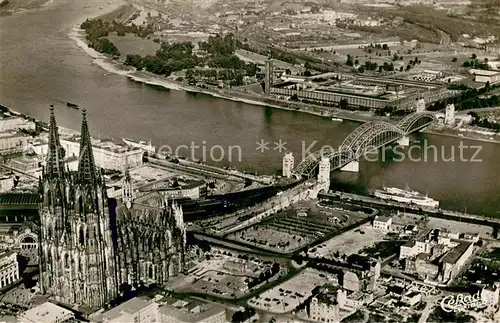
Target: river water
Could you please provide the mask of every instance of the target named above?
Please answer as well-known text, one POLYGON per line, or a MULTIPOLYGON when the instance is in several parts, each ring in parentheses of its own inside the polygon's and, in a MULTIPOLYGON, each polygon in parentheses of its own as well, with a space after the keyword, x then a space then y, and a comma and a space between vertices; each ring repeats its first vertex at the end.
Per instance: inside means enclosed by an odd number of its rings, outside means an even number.
MULTIPOLYGON (((48 120, 48 104, 56 103, 58 123, 62 126, 78 130, 80 123, 80 111, 66 108, 64 102, 75 103, 87 109, 92 135, 96 137, 125 137, 150 140, 157 145, 189 158, 194 150, 195 158, 202 158, 208 163, 229 166, 261 174, 273 174, 279 171, 284 150, 279 149, 279 139, 298 161, 304 153, 318 149, 323 145, 337 146, 358 124, 350 122, 333 122, 327 118, 225 100, 203 95, 168 89, 131 80, 121 73, 110 73, 100 68, 104 63, 89 56, 70 36, 75 25, 98 12, 99 0, 85 1, 86 9, 79 0, 57 0, 43 8, 0 18, 1 45, 0 50, 0 103, 18 111, 43 120, 48 120), (256 149, 261 141, 270 143, 261 150, 256 149)), ((460 139, 419 134, 411 140, 438 147, 437 159, 417 160, 426 157, 416 148, 404 161, 396 161, 388 154, 384 160, 362 161, 359 173, 334 172, 331 179, 338 185, 363 190, 386 186, 411 187, 441 201, 442 208, 459 210, 488 215, 500 214, 500 146, 495 144, 463 141, 463 145, 480 145, 482 150, 474 157, 482 162, 472 162, 473 148, 464 149, 463 161, 458 160, 460 139), (455 160, 446 162, 442 157, 449 158, 453 148, 455 160)))

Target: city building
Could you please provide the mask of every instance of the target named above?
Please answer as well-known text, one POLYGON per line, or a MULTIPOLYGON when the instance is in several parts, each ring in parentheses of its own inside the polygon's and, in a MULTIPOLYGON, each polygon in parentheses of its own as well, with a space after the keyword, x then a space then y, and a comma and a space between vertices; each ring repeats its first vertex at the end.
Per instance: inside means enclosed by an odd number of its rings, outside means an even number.
POLYGON ((12 190, 14 187, 14 175, 10 174, 11 175, 0 175, 0 192, 6 192, 12 190))
POLYGON ((481 290, 481 299, 483 303, 488 305, 489 306, 493 307, 497 305, 498 305, 500 298, 499 299, 500 287, 500 283, 498 283, 488 286, 484 286, 481 290))
POLYGON ((417 240, 413 241, 409 241, 400 247, 399 260, 415 256, 422 253, 430 253, 431 246, 429 242, 420 240, 417 240))
POLYGON ((389 217, 376 216, 374 220, 373 221, 373 227, 384 231, 390 231, 391 229, 392 223, 392 219, 393 218, 389 217))
POLYGON ((455 123, 455 105, 453 104, 449 104, 446 106, 445 113, 445 118, 444 122, 446 125, 453 126, 455 123))
POLYGON ((448 252, 443 257, 440 262, 441 265, 440 272, 441 277, 440 278, 442 282, 448 282, 452 280, 459 272, 468 259, 472 256, 474 244, 471 242, 460 241, 457 246, 448 252))
POLYGON ((169 298, 165 303, 159 307, 159 318, 160 322, 179 323, 193 323, 197 322, 202 323, 227 323, 225 308, 214 303, 204 303, 193 301, 186 301, 173 299, 169 298))
POLYGON ((500 43, 488 43, 490 44, 486 44, 485 49, 486 53, 494 55, 500 55, 500 43))
POLYGON ((337 301, 337 289, 327 287, 323 291, 319 293, 314 297, 312 299, 309 306, 309 317, 313 320, 319 322, 337 323, 340 322, 340 311, 339 304, 337 301))
POLYGON ((342 282, 342 287, 347 290, 350 291, 358 291, 360 288, 360 280, 357 274, 353 272, 349 271, 345 271, 343 275, 342 282))
POLYGON ((294 157, 292 152, 287 152, 283 158, 282 167, 282 176, 288 178, 289 178, 293 175, 292 174, 294 167, 294 157))
POLYGON ((440 283, 449 283, 460 271, 473 254, 474 246, 474 242, 478 236, 461 234, 438 229, 433 229, 428 232, 423 240, 410 241, 400 247, 400 255, 399 259, 405 259, 405 272, 419 275, 419 279, 436 281, 440 283))
POLYGON ((0 224, 0 249, 9 250, 17 249, 18 253, 22 255, 24 250, 33 250, 36 256, 38 248, 38 240, 37 229, 38 229, 34 223, 30 221, 27 221, 21 224, 3 223, 0 224))
POLYGON ((5 132, 0 132, 0 154, 9 154, 25 152, 28 148, 28 142, 29 136, 23 133, 14 131, 9 131, 5 132))
POLYGON ((41 162, 40 158, 36 155, 32 154, 24 154, 21 156, 8 159, 7 164, 8 165, 16 170, 22 171, 23 172, 33 172, 38 170, 41 169, 41 162))
POLYGON ((444 77, 444 73, 440 71, 428 70, 424 70, 421 74, 422 77, 427 80, 431 81, 439 79, 443 77, 444 77))
POLYGON ((19 265, 17 259, 17 253, 10 251, 0 251, 0 289, 13 283, 19 281, 19 265))
POLYGON ((420 302, 421 302, 422 298, 422 294, 418 292, 414 291, 409 291, 401 297, 401 302, 407 304, 405 305, 411 306, 415 305, 420 302))
POLYGON ((164 198, 169 200, 187 198, 194 199, 198 199, 206 197, 208 192, 207 183, 203 180, 185 180, 177 179, 173 181, 170 180, 166 181, 162 180, 140 187, 140 192, 149 192, 154 191, 160 193, 164 198))
POLYGON ((39 199, 38 194, 34 193, 14 192, 7 192, 3 193, 0 193, 0 223, 12 223, 21 224, 32 221, 34 222, 38 219, 39 199))
POLYGON ((126 322, 143 323, 149 323, 158 322, 158 304, 154 300, 150 300, 146 298, 135 297, 108 311, 104 312, 99 320, 91 320, 96 322, 111 323, 122 323, 126 322))
POLYGON ((49 132, 49 150, 40 185, 42 200, 40 211, 40 284, 41 292, 64 304, 76 304, 88 310, 94 310, 102 307, 118 296, 118 287, 127 284, 135 287, 142 282, 164 284, 170 277, 184 271, 185 231, 182 209, 174 203, 168 203, 162 196, 155 192, 135 200, 127 194, 123 204, 117 205, 117 201, 107 197, 106 192, 107 188, 102 173, 94 162, 93 148, 86 118, 86 111, 83 109, 78 170, 74 172, 69 171, 64 164, 64 150, 60 142, 53 109, 51 108, 49 132), (79 276, 78 284, 73 282, 79 276))
POLYGON ((9 131, 22 129, 29 130, 35 130, 35 123, 31 121, 29 121, 23 118, 15 116, 8 116, 4 114, 3 114, 1 115, 0 116, 0 132, 5 132, 9 131))
POLYGON ((476 69, 472 69, 471 68, 470 73, 474 75, 474 80, 475 82, 484 83, 494 84, 498 82, 500 82, 500 71, 482 70, 476 69))
POLYGON ((74 313, 64 308, 50 302, 46 302, 24 312, 18 316, 18 323, 62 323, 69 320, 74 319, 75 316, 74 313))
MULTIPOLYGON (((110 140, 90 139, 94 155, 95 166, 106 169, 121 170, 127 165, 130 167, 136 167, 142 165, 143 161, 143 150, 139 148, 123 145, 119 145, 110 140)), ((66 157, 78 157, 80 154, 80 146, 81 136, 72 136, 65 138, 61 138, 61 145, 65 150, 66 157)))

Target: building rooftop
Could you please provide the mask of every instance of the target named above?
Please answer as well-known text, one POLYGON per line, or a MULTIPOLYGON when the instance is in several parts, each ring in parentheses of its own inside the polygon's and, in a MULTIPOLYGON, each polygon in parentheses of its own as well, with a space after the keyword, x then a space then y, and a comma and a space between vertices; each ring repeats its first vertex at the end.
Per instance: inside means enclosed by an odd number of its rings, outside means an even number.
POLYGON ((334 305, 338 304, 337 299, 337 293, 328 289, 326 291, 321 293, 317 294, 315 298, 319 301, 318 302, 330 305, 334 305))
POLYGON ((377 216, 376 216, 374 220, 374 221, 386 223, 392 220, 392 218, 391 217, 377 216))
MULTIPOLYGON (((131 147, 124 144, 119 144, 110 139, 96 139, 92 138, 91 140, 93 148, 105 150, 116 153, 123 153, 129 151, 138 151, 142 149, 136 147, 131 147)), ((80 144, 80 135, 73 135, 62 138, 61 137, 61 141, 65 141, 64 140, 80 144)))
POLYGON ((24 137, 28 137, 28 135, 24 133, 16 131, 6 131, 4 132, 0 132, 0 138, 11 138, 24 137))
POLYGON ((151 303, 146 299, 138 297, 134 297, 128 301, 123 303, 116 307, 102 314, 103 318, 110 320, 118 318, 124 314, 133 314, 149 306, 151 303))
POLYGON ((21 321, 23 321, 22 318, 24 318, 32 322, 43 323, 49 323, 55 322, 59 320, 63 321, 74 315, 72 312, 50 302, 46 302, 21 314, 21 321))
POLYGON ((478 69, 471 69, 470 72, 472 74, 484 76, 492 76, 500 74, 500 71, 481 70, 478 69))
POLYGON ((182 322, 204 322, 210 317, 222 312, 225 312, 225 307, 216 304, 206 303, 197 303, 189 303, 180 308, 172 305, 164 305, 159 308, 160 313, 163 315, 175 318, 175 320, 182 322))
POLYGON ((442 259, 443 264, 444 263, 455 264, 458 260, 465 252, 470 246, 473 242, 465 242, 461 241, 458 246, 453 249, 447 253, 445 255, 442 259))
POLYGON ((7 193, 0 193, 0 206, 2 207, 15 205, 26 206, 30 205, 31 206, 38 206, 39 198, 38 194, 34 193, 13 193, 9 192, 7 193))

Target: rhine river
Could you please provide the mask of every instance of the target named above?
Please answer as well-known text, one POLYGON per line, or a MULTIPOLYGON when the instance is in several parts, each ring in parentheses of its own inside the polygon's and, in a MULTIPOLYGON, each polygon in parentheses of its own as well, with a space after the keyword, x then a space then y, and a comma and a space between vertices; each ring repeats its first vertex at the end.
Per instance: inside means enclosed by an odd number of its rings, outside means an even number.
MULTIPOLYGON (((337 146, 358 124, 350 122, 334 122, 326 118, 294 112, 256 106, 214 98, 209 96, 165 89, 133 81, 122 75, 106 72, 70 38, 69 33, 73 27, 98 11, 99 0, 85 1, 86 10, 81 1, 67 0, 57 0, 43 8, 0 18, 0 104, 42 120, 48 120, 48 104, 56 103, 58 125, 79 130, 81 112, 66 107, 62 102, 73 102, 87 109, 91 133, 94 137, 126 137, 153 141, 156 146, 167 145, 173 150, 178 146, 180 155, 190 157, 190 149, 181 147, 195 145, 196 158, 203 158, 203 146, 207 163, 228 166, 261 174, 276 174, 281 168, 281 161, 284 151, 279 152, 274 142, 281 141, 288 150, 294 152, 296 163, 308 149, 312 151, 324 145, 337 146), (261 140, 269 143, 263 153, 255 148, 261 140)), ((387 153, 385 160, 362 161, 359 173, 332 172, 332 180, 339 185, 346 185, 359 190, 379 188, 384 186, 410 187, 440 201, 443 208, 474 213, 500 216, 500 145, 465 140, 462 144, 481 146, 481 150, 472 161, 476 148, 464 148, 463 158, 460 158, 460 139, 420 134, 411 138, 414 145, 437 146, 436 160, 432 149, 426 156, 417 148, 402 161, 396 161, 387 153), (445 161, 442 157, 449 159, 453 155, 455 160, 445 161)))

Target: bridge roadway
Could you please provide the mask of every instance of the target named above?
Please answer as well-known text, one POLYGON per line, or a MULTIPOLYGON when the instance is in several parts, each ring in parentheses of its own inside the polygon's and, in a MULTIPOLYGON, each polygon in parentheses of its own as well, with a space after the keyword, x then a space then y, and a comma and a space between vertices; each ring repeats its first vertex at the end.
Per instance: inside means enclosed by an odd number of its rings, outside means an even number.
POLYGON ((373 121, 362 124, 351 132, 337 149, 330 147, 325 147, 309 155, 297 165, 293 173, 296 178, 310 178, 314 176, 317 168, 322 157, 327 157, 330 161, 331 170, 339 169, 353 161, 357 161, 365 154, 398 140, 406 137, 411 133, 426 127, 437 120, 433 112, 416 112, 408 115, 402 119, 397 124, 381 121, 373 121))

